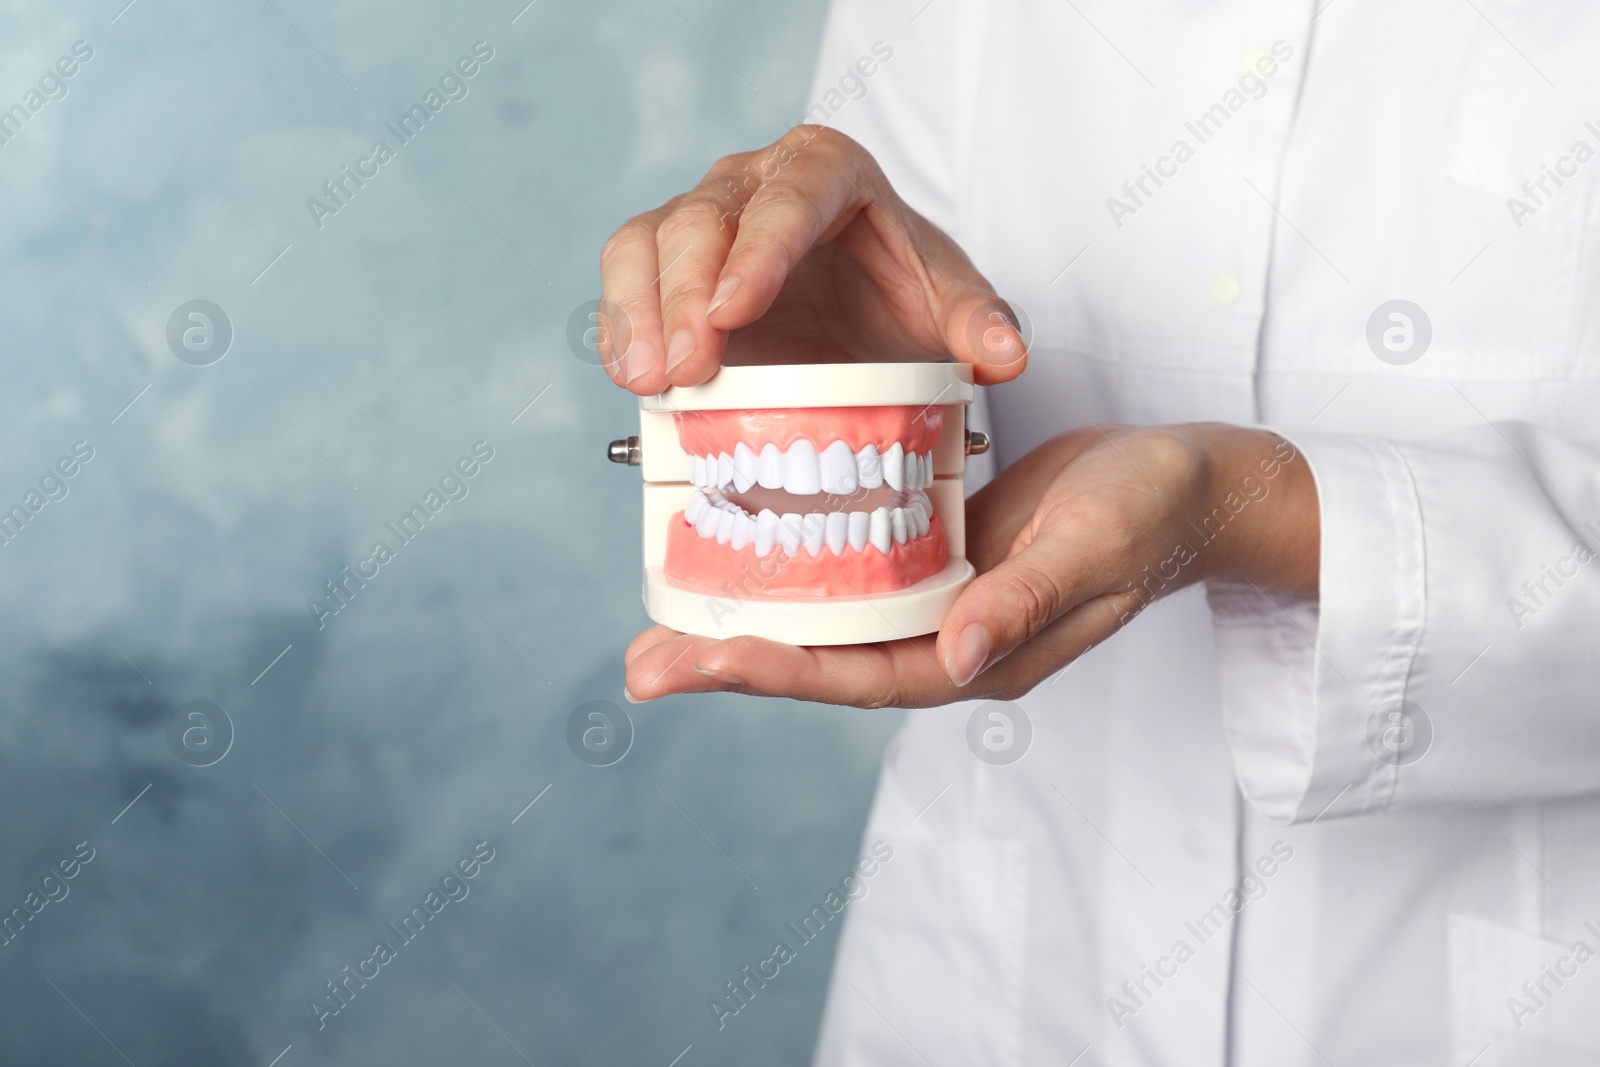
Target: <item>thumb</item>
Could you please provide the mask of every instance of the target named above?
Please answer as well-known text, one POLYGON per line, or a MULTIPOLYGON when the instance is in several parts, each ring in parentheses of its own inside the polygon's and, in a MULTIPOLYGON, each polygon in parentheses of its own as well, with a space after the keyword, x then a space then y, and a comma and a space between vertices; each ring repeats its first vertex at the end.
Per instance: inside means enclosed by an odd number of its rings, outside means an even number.
POLYGON ((962 286, 946 300, 942 329, 946 347, 957 359, 972 365, 978 384, 993 384, 1013 380, 1025 369, 1028 357, 1027 343, 1022 334, 1019 318, 1009 305, 988 288, 968 284, 962 286))
POLYGON ((1085 599, 1087 582, 1081 561, 1074 575, 1067 546, 1035 539, 999 565, 975 578, 960 595, 946 617, 936 643, 936 657, 941 669, 955 686, 965 686, 982 672, 1085 599))

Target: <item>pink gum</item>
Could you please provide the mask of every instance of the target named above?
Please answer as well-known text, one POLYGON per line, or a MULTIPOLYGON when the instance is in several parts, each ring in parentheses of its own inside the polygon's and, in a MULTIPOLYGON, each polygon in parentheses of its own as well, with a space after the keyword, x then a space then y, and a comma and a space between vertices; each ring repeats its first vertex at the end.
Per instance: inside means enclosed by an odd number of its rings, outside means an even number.
POLYGON ((929 534, 903 544, 893 543, 887 556, 870 546, 858 551, 848 547, 840 557, 825 548, 814 558, 804 548, 791 558, 778 546, 763 558, 749 545, 736 551, 712 538, 701 538, 680 511, 670 518, 664 568, 667 576, 681 584, 706 591, 709 595, 742 599, 852 596, 889 592, 908 587, 943 570, 949 554, 939 516, 931 516, 929 534))
POLYGON ((798 438, 808 440, 820 451, 835 440, 843 440, 854 453, 873 443, 881 454, 898 441, 908 452, 924 453, 932 450, 943 432, 943 407, 931 406, 897 406, 690 411, 674 413, 681 447, 690 455, 731 454, 740 442, 758 453, 770 442, 783 452, 798 438))

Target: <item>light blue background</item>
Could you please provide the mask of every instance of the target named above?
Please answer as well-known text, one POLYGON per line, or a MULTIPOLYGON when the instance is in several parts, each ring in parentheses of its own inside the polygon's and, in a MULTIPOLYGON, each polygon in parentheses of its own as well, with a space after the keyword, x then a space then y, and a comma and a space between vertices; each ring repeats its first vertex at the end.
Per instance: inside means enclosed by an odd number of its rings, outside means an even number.
POLYGON ((597 292, 597 247, 622 219, 692 185, 718 154, 768 143, 802 113, 824 5, 688 0, 541 1, 476 4, 248 0, 239 4, 97 1, 0 5, 0 108, 11 105, 80 38, 94 58, 0 152, 5 388, 0 397, 0 502, 9 507, 79 439, 96 455, 0 554, 6 620, 0 712, 0 908, 9 911, 81 840, 96 857, 0 954, 0 1062, 21 1064, 234 1064, 322 1064, 523 1063, 623 1063, 684 1065, 807 1062, 837 934, 826 934, 719 1034, 705 1003, 828 889, 852 860, 881 749, 898 716, 722 697, 631 708, 638 736, 622 763, 597 770, 568 752, 565 720, 582 701, 621 698, 621 650, 646 621, 639 604, 639 473, 603 462, 604 443, 637 425, 633 401, 567 349, 568 316, 597 292), (308 1001, 484 838, 497 858, 320 1033, 308 1001), (305 204, 480 39, 495 50, 479 76, 319 230, 305 204), (306 604, 481 439, 495 459, 320 632, 306 604), (180 763, 164 738, 170 710, 194 698, 221 704, 237 731, 227 757, 205 769, 180 763), (225 308, 237 335, 225 359, 205 368, 179 362, 164 338, 172 309, 198 297, 225 308))

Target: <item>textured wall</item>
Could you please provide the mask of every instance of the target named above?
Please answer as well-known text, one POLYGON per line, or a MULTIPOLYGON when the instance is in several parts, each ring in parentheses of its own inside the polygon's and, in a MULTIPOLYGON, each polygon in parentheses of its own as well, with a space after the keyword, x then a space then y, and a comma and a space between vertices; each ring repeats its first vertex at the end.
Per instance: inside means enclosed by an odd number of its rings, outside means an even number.
POLYGON ((781 703, 681 698, 630 710, 637 735, 622 762, 598 769, 576 759, 565 740, 568 714, 588 699, 621 700, 620 651, 645 621, 638 602, 639 476, 601 461, 604 444, 634 424, 633 402, 568 350, 568 317, 595 292, 597 247, 617 222, 692 184, 717 154, 769 141, 803 111, 822 4, 757 5, 705 0, 449 4, 271 0, 209 5, 94 0, 86 5, 0 4, 0 109, 18 105, 0 145, 1 507, 22 506, 0 554, 5 636, 0 655, 0 909, 22 908, 0 946, 0 1063, 259 1064, 436 1063, 670 1063, 791 1063, 806 1062, 836 935, 830 932, 720 1033, 705 1003, 826 891, 853 857, 878 754, 897 717, 781 703), (394 554, 320 629, 307 601, 382 540, 394 554), (437 512, 408 544, 387 531, 481 441, 473 478, 445 478, 437 512), (198 298, 220 307, 234 335, 219 361, 220 333, 168 336, 173 311, 198 298), (377 972, 321 1030, 310 1002, 348 965, 377 972), (445 102, 409 142, 387 128, 433 88, 445 102), (433 890, 446 902, 409 944, 389 928, 433 890), (460 82, 439 79, 481 40, 493 56, 460 82), (369 175, 337 202, 321 189, 347 165, 369 175), (476 877, 437 888, 446 869, 465 859, 476 877), (366 965, 383 939, 395 958, 366 965), (471 866, 482 840, 494 859, 471 866))

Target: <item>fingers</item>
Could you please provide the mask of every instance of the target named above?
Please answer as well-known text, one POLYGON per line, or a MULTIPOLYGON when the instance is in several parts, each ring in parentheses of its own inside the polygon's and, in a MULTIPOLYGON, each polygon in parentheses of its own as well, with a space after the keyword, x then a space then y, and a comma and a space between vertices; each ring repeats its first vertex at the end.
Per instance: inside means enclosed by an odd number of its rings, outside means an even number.
POLYGON ((791 270, 820 239, 846 222, 865 204, 863 186, 886 192, 887 185, 868 153, 847 136, 823 127, 799 126, 766 150, 743 157, 742 174, 758 183, 739 215, 737 231, 718 280, 710 321, 719 329, 730 330, 749 324, 766 312, 779 293, 791 270))
POLYGON ((1082 537, 1071 525, 1063 523, 1036 538, 1026 528, 1018 538, 1024 543, 1008 558, 974 579, 962 592, 945 619, 937 642, 939 663, 947 678, 956 686, 966 686, 981 673, 1085 601, 1108 592, 1103 553, 1093 533, 1082 537))
POLYGON ((923 707, 959 699, 964 695, 949 684, 934 663, 932 636, 877 645, 805 648, 749 637, 717 640, 680 634, 658 627, 641 635, 628 652, 627 692, 631 701, 645 701, 677 693, 731 691, 863 707, 923 707))
POLYGON ((1035 637, 963 688, 952 684, 935 662, 933 636, 871 645, 803 648, 746 636, 722 641, 680 634, 660 627, 641 635, 630 652, 626 689, 630 700, 640 702, 680 693, 727 691, 867 708, 924 708, 966 699, 1017 698, 1116 631, 1136 601, 1117 594, 1095 597, 1061 616, 1035 637))
POLYGON ((617 381, 641 396, 707 381, 722 363, 728 332, 750 324, 769 311, 797 266, 820 243, 837 240, 865 274, 880 306, 858 308, 859 323, 882 322, 890 337, 869 339, 876 348, 889 339, 909 341, 912 351, 938 357, 946 352, 974 366, 977 381, 986 384, 1014 379, 1026 367, 1027 351, 1015 316, 951 238, 904 205, 868 152, 848 137, 825 127, 799 126, 764 150, 721 159, 696 189, 628 222, 607 242, 601 257, 603 296, 620 311, 607 369, 617 381))
POLYGON ((668 639, 682 635, 666 626, 654 626, 638 635, 626 650, 624 657, 624 667, 631 665, 642 653, 668 639))
POLYGON ((1049 485, 1067 465, 1103 438, 1103 430, 1097 427, 1084 427, 1057 436, 1018 459, 966 501, 966 555, 980 573, 990 570, 1008 558, 1017 548, 1021 532, 1030 526, 1049 485))
POLYGON ((661 302, 657 281, 659 274, 656 228, 669 206, 631 219, 615 232, 602 248, 600 259, 603 303, 616 309, 602 333, 602 354, 609 374, 619 384, 640 395, 651 395, 665 388, 665 350, 662 338, 661 302))
POLYGON ((1114 635, 1138 610, 1140 603, 1136 597, 1121 592, 1093 597, 1066 612, 998 662, 994 662, 969 685, 953 689, 956 699, 1015 699, 1062 670, 1091 649, 1114 635))
POLYGON ((717 679, 696 673, 694 668, 699 652, 705 647, 715 643, 714 639, 682 634, 663 627, 656 627, 639 636, 627 653, 626 696, 630 702, 642 702, 677 693, 712 691, 726 688, 717 679))
MULTIPOLYGON (((973 366, 978 384, 993 384, 1017 378, 1027 366, 1027 351, 1016 315, 956 242, 936 226, 905 206, 882 180, 883 196, 871 194, 862 213, 882 251, 878 253, 846 232, 840 242, 850 245, 872 272, 873 260, 887 252, 897 269, 875 272, 915 280, 920 287, 915 317, 925 334, 924 341, 937 355, 947 353, 973 366)), ((909 317, 909 293, 902 293, 899 300, 902 323, 909 317)))
POLYGON ((733 638, 701 648, 695 667, 698 673, 736 691, 868 708, 929 706, 960 698, 939 671, 932 656, 932 636, 872 645, 816 647, 795 647, 752 637, 733 638))
POLYGON ((972 365, 978 384, 995 384, 1015 379, 1027 367, 1028 351, 1019 329, 1016 315, 980 276, 976 285, 970 279, 953 289, 944 299, 942 324, 944 344, 956 358, 972 365))
POLYGON ((695 385, 708 380, 720 366, 726 342, 726 333, 711 326, 706 316, 724 263, 733 242, 740 203, 732 179, 726 175, 734 161, 728 159, 718 164, 696 190, 681 199, 660 224, 656 236, 665 352, 664 371, 666 382, 673 385, 695 385))

